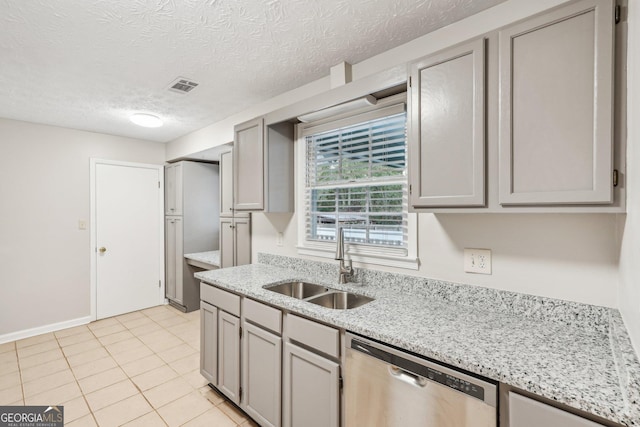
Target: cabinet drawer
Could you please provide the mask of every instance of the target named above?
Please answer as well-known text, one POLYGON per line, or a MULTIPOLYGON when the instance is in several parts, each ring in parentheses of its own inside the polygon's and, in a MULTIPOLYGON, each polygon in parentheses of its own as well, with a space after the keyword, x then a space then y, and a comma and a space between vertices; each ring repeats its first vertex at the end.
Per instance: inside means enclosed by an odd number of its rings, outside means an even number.
POLYGON ((238 317, 240 316, 240 298, 239 296, 204 283, 201 283, 200 288, 201 296, 201 300, 213 305, 218 308, 238 317))
POLYGON ((290 339, 306 345, 333 357, 339 357, 340 353, 340 343, 339 330, 293 315, 286 315, 286 329, 287 335, 290 339))
POLYGON ((282 329, 282 311, 244 297, 242 304, 242 311, 245 319, 262 327, 270 330, 281 335, 282 329))

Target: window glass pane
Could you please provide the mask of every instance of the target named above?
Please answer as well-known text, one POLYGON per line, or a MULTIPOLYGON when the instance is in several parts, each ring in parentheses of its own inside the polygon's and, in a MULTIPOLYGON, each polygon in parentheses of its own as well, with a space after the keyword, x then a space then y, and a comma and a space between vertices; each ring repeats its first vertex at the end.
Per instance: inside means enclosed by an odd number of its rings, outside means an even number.
POLYGON ((335 241, 337 225, 345 229, 345 240, 351 243, 383 246, 406 247, 407 237, 407 218, 408 204, 406 176, 406 114, 402 113, 306 137, 307 151, 307 240, 320 241, 335 241))

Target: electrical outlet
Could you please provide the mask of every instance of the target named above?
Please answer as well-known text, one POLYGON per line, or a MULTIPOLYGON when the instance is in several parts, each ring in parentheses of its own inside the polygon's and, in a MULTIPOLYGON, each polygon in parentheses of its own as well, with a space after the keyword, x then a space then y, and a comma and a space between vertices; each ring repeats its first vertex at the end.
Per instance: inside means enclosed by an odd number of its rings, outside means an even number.
POLYGON ((491 250, 487 249, 482 249, 464 248, 464 271, 469 273, 486 274, 492 274, 491 261, 491 250))
POLYGON ((84 220, 79 220, 78 223, 78 229, 81 230, 86 230, 87 226, 87 222, 84 220))

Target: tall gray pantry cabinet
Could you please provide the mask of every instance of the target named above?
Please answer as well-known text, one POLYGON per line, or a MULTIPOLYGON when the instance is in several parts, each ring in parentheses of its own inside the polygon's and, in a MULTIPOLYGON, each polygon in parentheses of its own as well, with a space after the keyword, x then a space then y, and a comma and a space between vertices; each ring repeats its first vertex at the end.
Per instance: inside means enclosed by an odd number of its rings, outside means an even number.
POLYGON ((217 164, 187 161, 182 161, 165 166, 165 272, 166 296, 170 304, 184 312, 194 311, 200 308, 200 292, 199 283, 194 277, 195 269, 186 262, 184 254, 217 250, 219 245, 219 168, 217 164))

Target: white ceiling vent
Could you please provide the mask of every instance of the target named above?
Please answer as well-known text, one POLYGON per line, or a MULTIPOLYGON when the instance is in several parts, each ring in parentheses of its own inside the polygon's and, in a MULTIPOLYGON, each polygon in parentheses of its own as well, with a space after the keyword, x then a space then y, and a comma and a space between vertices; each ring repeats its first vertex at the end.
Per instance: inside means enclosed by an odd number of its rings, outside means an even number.
POLYGON ((168 89, 175 92, 179 93, 184 94, 188 93, 198 86, 198 83, 193 82, 188 79, 182 77, 178 77, 169 85, 168 89))

